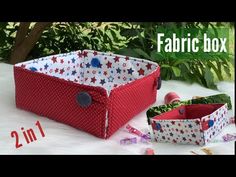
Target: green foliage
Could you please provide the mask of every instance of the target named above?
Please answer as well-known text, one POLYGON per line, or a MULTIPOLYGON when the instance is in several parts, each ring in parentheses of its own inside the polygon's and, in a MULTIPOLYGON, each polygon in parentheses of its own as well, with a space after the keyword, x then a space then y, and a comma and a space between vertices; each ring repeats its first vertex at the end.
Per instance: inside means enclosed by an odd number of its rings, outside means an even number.
MULTIPOLYGON (((73 22, 69 22, 65 23, 55 23, 48 29, 44 31, 41 37, 28 56, 26 60, 54 54, 86 49, 117 53, 135 57, 141 57, 158 63, 161 67, 161 75, 163 80, 169 80, 173 79, 178 80, 183 80, 191 83, 196 82, 208 88, 216 88, 215 81, 217 80, 221 81, 225 79, 225 75, 231 78, 233 65, 231 62, 235 62, 232 59, 235 55, 217 55, 219 54, 210 55, 206 53, 200 53, 201 58, 195 58, 190 53, 186 56, 181 53, 165 53, 163 52, 157 53, 157 30, 164 30, 168 33, 172 33, 180 27, 195 29, 196 34, 204 32, 207 28, 211 28, 215 29, 215 27, 225 25, 225 23, 200 23, 196 22, 188 23, 182 23, 144 22, 140 23, 102 22, 83 22, 79 23, 73 22), (211 58, 207 60, 204 58, 211 58)), ((8 62, 8 58, 12 49, 17 30, 19 27, 19 23, 1 22, 0 25, 0 61, 8 62)), ((228 26, 234 26, 231 22, 228 26)))
POLYGON ((111 23, 98 23, 84 22, 82 23, 55 23, 52 27, 47 30, 45 30, 40 39, 30 54, 30 58, 35 58, 39 56, 44 56, 50 54, 63 53, 78 50, 88 49, 102 51, 106 52, 109 51, 115 51, 125 46, 127 40, 119 34, 119 24, 111 23))
POLYGON ((7 61, 7 59, 9 55, 13 45, 15 37, 16 31, 18 28, 18 26, 12 23, 10 24, 7 22, 0 22, 0 61, 7 61))
MULTIPOLYGON (((116 51, 121 48, 126 47, 127 39, 120 35, 120 29, 126 27, 125 23, 106 23, 84 22, 80 23, 70 22, 65 23, 55 23, 48 29, 44 31, 41 37, 31 51, 26 60, 40 57, 48 55, 86 49, 97 50, 106 52, 107 51, 116 51)), ((13 23, 7 22, 5 23, 0 23, 0 56, 6 63, 10 54, 14 41, 16 34, 16 32, 19 27, 19 23, 13 23)), ((31 29, 33 25, 32 22, 31 29)))
POLYGON ((157 51, 157 31, 165 31, 165 34, 170 33, 177 32, 180 27, 185 28, 190 28, 194 30, 196 36, 206 31, 210 26, 213 30, 215 34, 210 34, 217 37, 218 33, 215 27, 224 25, 220 23, 215 24, 213 23, 199 23, 193 22, 195 23, 133 23, 131 28, 121 33, 123 35, 130 39, 128 44, 128 47, 119 51, 120 54, 129 55, 145 58, 157 62, 161 67, 161 73, 162 79, 167 80, 173 79, 178 80, 183 80, 191 83, 196 82, 206 87, 216 89, 215 81, 214 76, 216 76, 219 81, 223 81, 225 73, 230 79, 232 75, 231 70, 229 69, 233 67, 230 59, 234 56, 228 53, 224 54, 215 53, 215 54, 210 53, 198 52, 199 57, 190 53, 167 53, 162 50, 159 54, 157 51))

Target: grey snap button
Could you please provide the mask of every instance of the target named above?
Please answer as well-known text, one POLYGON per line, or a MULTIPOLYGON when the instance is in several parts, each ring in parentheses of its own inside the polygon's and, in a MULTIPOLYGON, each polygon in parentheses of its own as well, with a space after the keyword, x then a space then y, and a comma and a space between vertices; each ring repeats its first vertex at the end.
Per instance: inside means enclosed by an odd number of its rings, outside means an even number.
POLYGON ((182 114, 184 113, 184 109, 179 109, 179 113, 182 114))
POLYGON ((92 103, 92 99, 89 93, 85 92, 79 92, 81 93, 77 94, 76 99, 78 103, 81 107, 87 107, 92 103))

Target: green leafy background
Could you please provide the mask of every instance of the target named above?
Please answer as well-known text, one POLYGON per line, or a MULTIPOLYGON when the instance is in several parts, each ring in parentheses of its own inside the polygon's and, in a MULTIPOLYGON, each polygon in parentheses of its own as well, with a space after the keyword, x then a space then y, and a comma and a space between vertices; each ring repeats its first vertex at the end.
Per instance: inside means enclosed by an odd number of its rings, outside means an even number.
MULTIPOLYGON (((234 23, 206 22, 190 22, 186 23, 166 22, 128 22, 72 22, 60 23, 56 22, 51 27, 44 31, 41 37, 28 56, 26 60, 28 60, 48 55, 73 51, 80 49, 89 49, 107 52, 111 52, 126 55, 148 59, 158 63, 161 67, 161 76, 163 80, 182 80, 191 83, 198 83, 209 88, 216 89, 216 82, 226 80, 234 81, 234 23), (194 56, 190 53, 186 55, 181 53, 167 53, 163 52, 157 53, 157 30, 163 30, 167 33, 172 33, 181 27, 182 28, 187 28, 196 29, 196 35, 205 31, 209 28, 216 29, 220 27, 229 28, 229 53, 223 54, 217 54, 198 53, 198 57, 194 56)), ((19 27, 19 23, 7 22, 0 22, 0 62, 4 62, 9 63, 8 59, 13 45, 17 30, 19 27)))

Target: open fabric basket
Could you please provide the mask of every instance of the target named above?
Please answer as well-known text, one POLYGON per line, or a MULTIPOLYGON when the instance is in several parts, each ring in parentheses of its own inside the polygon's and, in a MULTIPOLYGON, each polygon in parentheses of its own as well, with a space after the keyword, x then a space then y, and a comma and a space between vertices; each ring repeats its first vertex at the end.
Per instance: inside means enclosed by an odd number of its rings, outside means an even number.
POLYGON ((157 89, 161 87, 160 68, 158 64, 147 60, 125 56, 86 50, 50 56, 16 64, 14 67, 16 102, 16 107, 33 112, 37 114, 69 125, 94 135, 101 138, 108 138, 131 119, 156 101, 157 89))
POLYGON ((193 104, 189 105, 182 105, 176 108, 156 116, 149 119, 152 131, 152 136, 156 142, 162 142, 177 143, 186 144, 191 144, 204 145, 208 143, 213 138, 220 133, 223 128, 227 125, 229 120, 227 116, 228 111, 227 104, 193 104))

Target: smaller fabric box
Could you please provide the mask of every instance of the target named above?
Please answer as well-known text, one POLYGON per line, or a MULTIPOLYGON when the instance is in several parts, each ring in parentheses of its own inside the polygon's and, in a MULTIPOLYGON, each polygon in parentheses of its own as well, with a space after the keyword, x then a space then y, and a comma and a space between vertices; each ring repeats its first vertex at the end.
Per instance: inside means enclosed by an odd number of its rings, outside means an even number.
POLYGON ((152 129, 153 135, 154 140, 158 142, 165 142, 187 144, 194 144, 203 146, 209 142, 213 138, 220 133, 223 128, 228 124, 227 114, 228 112, 227 108, 227 104, 192 104, 190 105, 183 105, 172 110, 156 116, 150 119, 150 124, 152 129))

